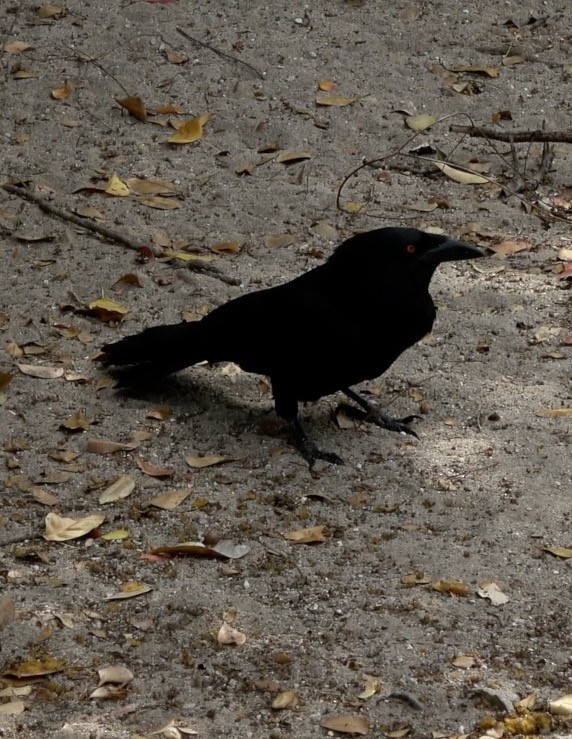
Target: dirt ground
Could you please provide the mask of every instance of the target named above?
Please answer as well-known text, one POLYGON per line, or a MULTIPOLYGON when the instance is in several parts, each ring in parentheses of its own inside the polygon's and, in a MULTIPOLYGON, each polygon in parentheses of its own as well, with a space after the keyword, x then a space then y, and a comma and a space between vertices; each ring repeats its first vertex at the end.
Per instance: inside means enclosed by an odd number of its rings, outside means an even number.
MULTIPOLYGON (((452 133, 449 124, 476 123, 509 131, 570 129, 571 21, 569 0, 523 5, 517 2, 274 2, 65 2, 65 11, 5 0, 0 12, 2 183, 28 184, 34 194, 67 213, 77 213, 144 244, 211 255, 220 274, 197 272, 181 260, 152 259, 53 216, 15 195, 0 189, 3 267, 0 274, 2 482, 0 521, 0 737, 138 737, 172 724, 159 735, 269 739, 333 736, 336 727, 372 736, 413 737, 524 733, 572 734, 570 720, 546 713, 548 703, 572 692, 572 559, 567 557, 572 546, 570 415, 545 412, 570 409, 571 282, 558 272, 570 254, 571 157, 569 144, 556 144, 551 171, 535 191, 512 197, 510 146, 452 133), (433 333, 367 388, 396 417, 421 412, 418 441, 364 425, 341 429, 334 416, 340 397, 329 397, 301 411, 316 442, 344 456, 345 467, 318 466, 313 476, 282 434, 265 381, 225 366, 199 367, 170 380, 150 395, 119 395, 94 359, 101 344, 153 324, 191 318, 250 289, 274 285, 319 264, 341 240, 356 231, 399 223, 434 229, 515 253, 441 267, 431 286, 440 313, 433 333), (412 156, 393 157, 352 177, 340 195, 351 214, 336 207, 338 188, 354 167, 401 148, 478 167, 497 184, 462 184, 412 156), (149 555, 154 548, 192 541, 213 544, 224 538, 248 549, 242 558, 149 555), (102 193, 112 175, 166 182, 176 189, 168 201, 102 193), (45 540, 47 514, 77 519, 106 516, 89 535, 62 541, 45 540), (200 141, 168 144, 175 123, 209 113, 200 141), (183 115, 167 112, 139 121, 114 101, 138 94, 148 110, 175 106, 183 115), (115 326, 88 312, 89 303, 103 297, 129 309, 115 326), (98 455, 89 440, 138 441, 135 450, 98 455), (414 136, 404 118, 421 114, 449 118, 414 136), (283 533, 324 526, 322 543, 292 543, 283 533), (171 511, 148 503, 160 494, 191 490, 171 511), (121 475, 128 492, 129 496, 102 504, 100 495, 121 475), (188 455, 222 455, 232 461, 198 469, 187 464, 188 455), (357 98, 349 105, 317 105, 318 94, 357 98), (220 643, 222 625, 238 630, 238 644, 220 643), (306 152, 291 163, 275 161, 280 152, 306 152), (99 669, 116 667, 97 695, 99 669), (452 71, 467 65, 495 68, 481 73, 452 71), (533 206, 540 199, 562 217, 555 218, 533 206), (534 711, 513 705, 535 693, 534 711), (326 722, 347 715, 348 725, 326 722)), ((519 168, 534 177, 541 146, 518 144, 519 168)))

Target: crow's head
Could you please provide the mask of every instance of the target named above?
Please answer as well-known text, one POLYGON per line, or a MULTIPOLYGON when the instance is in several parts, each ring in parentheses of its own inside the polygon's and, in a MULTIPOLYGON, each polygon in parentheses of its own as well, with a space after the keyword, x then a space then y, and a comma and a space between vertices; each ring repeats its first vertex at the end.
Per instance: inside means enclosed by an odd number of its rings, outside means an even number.
POLYGON ((415 264, 432 273, 441 262, 471 259, 484 256, 484 252, 476 246, 452 239, 447 236, 427 233, 413 228, 383 228, 354 235, 338 247, 329 260, 333 263, 348 259, 362 261, 365 268, 374 268, 400 264, 415 264))

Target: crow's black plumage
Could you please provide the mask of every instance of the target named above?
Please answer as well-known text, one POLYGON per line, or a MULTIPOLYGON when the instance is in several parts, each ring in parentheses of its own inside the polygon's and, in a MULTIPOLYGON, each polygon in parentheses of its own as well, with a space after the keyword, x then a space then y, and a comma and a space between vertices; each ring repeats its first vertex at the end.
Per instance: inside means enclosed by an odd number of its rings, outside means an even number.
POLYGON ((219 307, 199 321, 153 327, 103 347, 105 361, 112 365, 132 365, 120 374, 120 386, 140 385, 205 360, 211 362, 232 361, 246 371, 268 376, 271 380, 276 412, 290 424, 295 444, 312 467, 317 458, 338 464, 341 460, 337 455, 320 450, 304 431, 298 419, 298 401, 312 401, 340 390, 359 404, 375 424, 390 430, 416 435, 409 426, 412 417, 400 420, 391 419, 351 389, 353 385, 379 376, 388 369, 401 353, 431 331, 435 317, 435 308, 428 288, 434 271, 442 262, 475 258, 484 254, 477 247, 439 235, 428 234, 412 228, 384 228, 356 235, 341 244, 325 263, 289 282, 272 288, 246 294, 219 307))

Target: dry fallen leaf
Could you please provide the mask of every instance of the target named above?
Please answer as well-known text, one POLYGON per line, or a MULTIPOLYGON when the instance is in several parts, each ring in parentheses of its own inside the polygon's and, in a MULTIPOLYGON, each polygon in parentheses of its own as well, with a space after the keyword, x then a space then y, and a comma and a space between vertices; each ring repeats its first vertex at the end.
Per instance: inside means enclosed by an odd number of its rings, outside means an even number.
POLYGON ((12 41, 4 44, 4 50, 8 53, 17 54, 32 48, 34 48, 33 44, 27 42, 21 41, 12 41))
POLYGON ((101 504, 107 504, 127 497, 132 493, 135 488, 135 482, 129 475, 121 475, 109 486, 103 490, 99 496, 98 502, 101 504))
POLYGON ((151 500, 147 504, 165 510, 172 510, 177 507, 193 492, 192 487, 180 490, 175 490, 162 493, 151 500))
POLYGON ((212 114, 206 113, 195 118, 184 121, 177 129, 167 140, 168 143, 177 144, 187 144, 197 142, 202 138, 204 125, 210 119, 212 114))
POLYGON ((227 540, 222 540, 215 545, 208 546, 200 542, 185 542, 177 545, 158 547, 152 550, 151 554, 189 554, 195 556, 217 559, 237 559, 246 555, 251 549, 246 545, 235 544, 231 541, 227 540))
POLYGON ((452 68, 449 71, 456 73, 474 73, 481 74, 488 77, 493 78, 497 78, 500 74, 499 68, 493 66, 475 65, 465 65, 452 68))
POLYGON ((318 93, 315 99, 316 104, 322 106, 331 106, 342 107, 350 105, 357 101, 359 99, 354 96, 329 95, 318 93))
POLYGON ((131 451, 140 446, 140 442, 135 442, 123 443, 107 440, 91 439, 88 440, 86 450, 91 453, 100 454, 104 455, 114 453, 118 451, 131 451))
POLYGON ((362 700, 366 700, 372 697, 379 692, 381 685, 379 678, 375 676, 371 675, 364 675, 363 678, 365 682, 365 686, 364 689, 357 697, 362 700))
POLYGON ((228 644, 233 644, 240 646, 246 642, 247 638, 245 634, 234 628, 224 621, 217 634, 217 641, 221 644, 227 645, 228 644))
POLYGON ((370 727, 370 723, 368 717, 357 715, 339 715, 326 718, 322 720, 320 725, 324 728, 341 733, 356 734, 364 735, 368 733, 370 727))
POLYGON ((130 115, 143 122, 147 121, 147 113, 145 105, 142 99, 138 96, 132 96, 120 99, 115 99, 118 104, 126 110, 127 110, 130 115))
POLYGON ((558 408, 556 409, 548 409, 540 411, 536 414, 541 417, 554 418, 568 417, 572 415, 572 408, 558 408))
POLYGON ((105 598, 106 601, 120 600, 124 600, 139 596, 150 592, 154 589, 150 586, 136 581, 130 581, 121 585, 120 590, 114 594, 110 595, 105 598))
POLYGON ((42 379, 56 379, 63 376, 64 371, 63 367, 56 367, 40 365, 17 364, 18 369, 25 375, 42 379))
POLYGON ((264 244, 266 248, 279 248, 291 245, 297 241, 297 237, 292 234, 270 234, 264 237, 264 244))
POLYGON ((17 715, 24 712, 25 708, 25 703, 20 700, 15 700, 0 704, 0 715, 17 715))
POLYGON ((308 528, 304 528, 288 532, 283 534, 284 538, 295 543, 299 544, 320 543, 326 541, 326 537, 324 532, 325 526, 321 525, 308 528))
POLYGON ((312 158, 312 154, 308 151, 298 150, 286 150, 281 152, 275 157, 274 161, 278 163, 283 163, 287 164, 296 162, 312 158))
POLYGON ((117 197, 125 197, 130 194, 130 190, 128 186, 115 174, 110 176, 110 177, 104 189, 105 193, 117 197))
POLYGON ((484 184, 490 181, 489 179, 479 174, 459 168, 460 167, 450 165, 444 162, 433 160, 433 164, 444 174, 451 179, 461 184, 484 184))
POLYGON ((73 414, 71 416, 61 423, 60 428, 65 429, 71 431, 78 431, 87 430, 90 426, 90 422, 85 415, 84 411, 80 410, 73 414))
POLYGON ((491 580, 483 580, 483 582, 479 583, 479 588, 476 593, 482 598, 488 598, 493 605, 494 606, 502 606, 509 601, 508 596, 504 594, 497 584, 491 580))
POLYGON ((465 596, 469 594, 469 589, 467 585, 461 581, 454 581, 439 580, 432 582, 432 588, 442 593, 458 596, 465 596))
POLYGON ((506 239, 495 244, 487 245, 487 248, 494 252, 496 255, 503 256, 508 256, 531 247, 531 243, 523 239, 506 239))
POLYGON ((51 91, 51 98, 58 100, 62 100, 68 98, 73 90, 73 86, 70 82, 66 80, 59 86, 51 91))
POLYGON ((555 700, 550 702, 548 707, 551 714, 555 715, 572 717, 572 693, 570 694, 566 694, 555 700))
POLYGON ((141 471, 150 476, 159 478, 163 477, 167 477, 173 475, 175 471, 174 468, 162 467, 156 466, 151 463, 146 461, 139 457, 134 460, 141 471))
POLYGON ((185 461, 190 467, 198 469, 230 462, 235 461, 237 458, 218 455, 207 455, 203 456, 193 455, 185 455, 185 461))
POLYGON ((451 662, 453 666, 466 669, 475 666, 476 661, 474 657, 466 655, 458 655, 452 659, 451 662))
POLYGON ((271 706, 274 710, 282 710, 287 708, 291 708, 296 706, 298 702, 297 696, 295 692, 291 690, 286 690, 279 693, 272 701, 271 706))
POLYGON ((129 309, 117 302, 103 298, 100 298, 89 303, 88 308, 93 315, 100 320, 107 323, 111 322, 115 323, 121 321, 125 315, 129 312, 129 309))
POLYGON ((422 114, 415 116, 409 116, 405 118, 405 122, 408 127, 412 130, 416 132, 420 132, 425 130, 431 127, 435 123, 436 119, 432 115, 428 114, 422 114))
POLYGON ((172 412, 169 408, 163 407, 159 407, 154 409, 153 409, 147 413, 146 418, 163 421, 170 419, 172 412))
POLYGON ((545 547, 543 550, 554 555, 554 556, 565 559, 572 558, 572 548, 563 547, 559 546, 555 546, 551 547, 545 547))
POLYGON ((115 666, 111 666, 98 670, 98 674, 100 679, 97 687, 110 683, 124 685, 133 680, 134 676, 132 672, 124 666, 117 665, 115 666))
POLYGON ((46 531, 43 537, 49 541, 67 541, 82 537, 102 524, 105 520, 105 515, 99 514, 95 514, 79 519, 75 519, 63 517, 55 513, 48 513, 45 519, 46 531))
POLYGON ((36 13, 38 17, 44 19, 57 18, 62 17, 66 15, 66 11, 63 7, 52 4, 46 4, 36 8, 36 13))

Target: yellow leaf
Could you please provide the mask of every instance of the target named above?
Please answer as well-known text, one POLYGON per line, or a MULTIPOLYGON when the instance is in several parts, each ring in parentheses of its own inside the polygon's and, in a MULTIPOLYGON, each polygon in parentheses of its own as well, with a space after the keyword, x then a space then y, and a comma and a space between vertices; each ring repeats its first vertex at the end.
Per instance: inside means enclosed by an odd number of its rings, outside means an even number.
POLYGON ((212 115, 207 113, 192 119, 183 122, 178 128, 167 140, 168 143, 179 144, 184 144, 193 143, 200 140, 202 138, 204 125, 212 115))
POLYGON ((142 99, 138 96, 131 96, 120 99, 115 99, 120 106, 127 110, 130 115, 143 122, 147 121, 147 113, 145 105, 142 99))
POLYGON ((361 211, 364 207, 364 205, 354 201, 350 201, 343 205, 343 210, 349 213, 356 213, 361 211))
POLYGON ((315 101, 317 105, 324 106, 335 106, 340 107, 347 106, 357 101, 359 99, 353 96, 331 95, 326 95, 320 93, 316 95, 315 101))
POLYGON ((433 161, 433 164, 449 178, 461 184, 484 184, 490 181, 489 179, 476 173, 447 164, 445 162, 433 161))
POLYGON ((109 179, 104 190, 107 194, 118 197, 124 197, 129 195, 130 193, 129 187, 114 173, 109 179))
POLYGON ((73 86, 67 79, 59 87, 52 89, 51 94, 52 98, 58 100, 62 100, 68 98, 73 90, 73 86))
POLYGON ((161 257, 173 258, 178 259, 182 261, 209 262, 213 261, 216 257, 209 255, 204 255, 194 254, 187 252, 177 251, 166 249, 161 253, 161 257))
POLYGON ((319 81, 318 86, 320 90, 326 92, 330 92, 335 89, 336 85, 336 83, 330 80, 323 80, 319 81))
POLYGON ((439 580, 432 583, 432 588, 442 593, 460 596, 465 596, 469 594, 469 589, 467 585, 461 581, 449 581, 439 580))
POLYGON ((49 541, 67 541, 82 537, 102 524, 105 519, 105 515, 95 514, 79 519, 73 519, 60 516, 54 513, 48 513, 45 520, 46 528, 46 532, 43 537, 49 541))
POLYGON ((105 322, 120 321, 129 311, 129 309, 122 305, 114 301, 105 298, 101 298, 89 303, 88 307, 100 320, 105 322))
POLYGON ((126 529, 118 529, 101 535, 100 539, 111 540, 121 540, 125 539, 129 537, 129 531, 126 529))
POLYGON ((408 127, 412 130, 416 132, 420 132, 429 128, 434 124, 436 119, 430 114, 423 114, 415 116, 409 116, 405 118, 405 122, 408 127))

